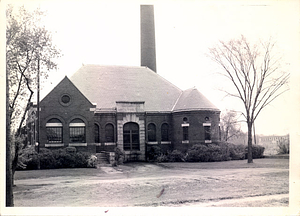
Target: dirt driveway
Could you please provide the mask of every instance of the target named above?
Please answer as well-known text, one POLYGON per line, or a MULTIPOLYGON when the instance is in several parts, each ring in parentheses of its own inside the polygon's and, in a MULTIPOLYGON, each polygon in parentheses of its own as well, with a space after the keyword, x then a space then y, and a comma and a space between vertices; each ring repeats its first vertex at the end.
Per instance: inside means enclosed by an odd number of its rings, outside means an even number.
POLYGON ((247 160, 209 163, 165 163, 161 164, 141 163, 130 163, 116 167, 103 167, 96 169, 60 169, 54 170, 20 171, 16 172, 14 192, 15 206, 20 207, 100 207, 112 206, 116 207, 133 206, 190 206, 255 207, 275 207, 288 206, 289 180, 289 159, 256 159, 253 164, 247 164, 247 160))

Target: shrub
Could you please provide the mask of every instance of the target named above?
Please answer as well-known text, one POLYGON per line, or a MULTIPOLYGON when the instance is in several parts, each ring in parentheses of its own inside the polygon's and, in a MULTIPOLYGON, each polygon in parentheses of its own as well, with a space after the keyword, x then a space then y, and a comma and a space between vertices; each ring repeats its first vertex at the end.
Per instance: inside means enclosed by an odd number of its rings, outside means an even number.
POLYGON ((40 168, 43 169, 51 169, 56 168, 56 163, 55 159, 51 150, 43 148, 42 149, 41 147, 40 152, 38 156, 40 160, 40 168))
MULTIPOLYGON (((54 150, 50 150, 45 148, 41 148, 39 154, 36 152, 34 147, 29 147, 22 150, 19 159, 22 165, 23 163, 27 170, 38 169, 38 165, 40 162, 40 168, 43 169, 66 168, 75 168, 96 167, 97 157, 86 152, 75 152, 73 148, 69 148, 54 150)), ((18 169, 24 169, 23 166, 18 169)))
POLYGON ((258 145, 253 145, 252 150, 253 157, 254 159, 257 158, 262 158, 264 157, 263 153, 264 154, 265 147, 258 145))
MULTIPOLYGON (((257 145, 252 145, 252 157, 253 159, 262 158, 265 156, 263 154, 265 149, 263 146, 257 145)), ((246 151, 245 156, 246 160, 248 157, 248 147, 246 147, 245 150, 246 151)))
POLYGON ((289 140, 282 140, 278 142, 277 145, 278 146, 277 153, 280 154, 289 154, 290 144, 289 145, 289 140))
POLYGON ((19 160, 22 163, 20 164, 24 164, 26 166, 19 167, 16 168, 19 169, 24 169, 26 167, 26 169, 32 170, 33 169, 37 169, 38 165, 38 155, 36 151, 35 150, 34 146, 30 146, 25 148, 20 151, 19 160))
POLYGON ((198 144, 194 145, 187 151, 186 160, 190 162, 208 162, 221 161, 225 161, 230 159, 229 154, 229 150, 227 145, 223 143, 218 143, 220 144, 210 144, 206 145, 202 144, 198 144))
MULTIPOLYGON (((169 153, 167 158, 169 162, 180 162, 185 161, 184 156, 184 155, 181 151, 177 150, 174 150, 170 153, 169 153)), ((161 155, 158 157, 164 157, 162 155, 161 155)), ((162 158, 160 158, 161 161, 162 158)))
POLYGON ((74 147, 66 147, 66 151, 69 153, 76 153, 76 148, 74 147))
POLYGON ((69 152, 65 149, 58 149, 60 150, 55 150, 53 151, 54 157, 56 160, 56 168, 75 168, 76 162, 76 161, 75 157, 76 153, 71 153, 69 152))
POLYGON ((245 159, 246 146, 244 145, 237 145, 229 143, 228 145, 229 151, 230 156, 231 160, 241 160, 245 159))
POLYGON ((187 152, 186 160, 190 162, 205 162, 209 160, 210 155, 207 154, 208 150, 208 147, 206 145, 196 144, 197 145, 193 145, 187 152))
POLYGON ((115 165, 123 164, 125 156, 125 154, 120 148, 116 147, 114 150, 115 154, 115 160, 116 164, 115 165))
POLYGON ((148 149, 147 150, 147 157, 149 161, 157 161, 157 158, 163 154, 162 151, 162 149, 158 146, 152 146, 148 149))
POLYGON ((230 153, 229 149, 228 144, 224 142, 219 142, 221 143, 211 144, 209 146, 213 147, 209 150, 212 151, 212 160, 210 161, 226 161, 230 160, 230 153))
MULTIPOLYGON (((75 167, 80 168, 84 168, 89 167, 88 164, 89 158, 90 160, 91 155, 85 152, 79 152, 75 154, 75 167)), ((96 159, 95 162, 93 162, 91 167, 95 167, 96 161, 97 161, 97 157, 95 155, 96 159)))
POLYGON ((159 163, 165 162, 169 162, 169 159, 167 155, 163 154, 162 154, 158 156, 157 155, 156 161, 159 163))

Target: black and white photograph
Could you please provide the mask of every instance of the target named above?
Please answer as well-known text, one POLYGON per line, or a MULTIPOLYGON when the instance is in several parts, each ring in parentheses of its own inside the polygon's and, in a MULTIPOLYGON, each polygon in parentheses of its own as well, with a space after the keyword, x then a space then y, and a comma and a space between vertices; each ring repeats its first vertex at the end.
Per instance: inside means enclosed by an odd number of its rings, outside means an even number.
POLYGON ((277 1, 273 0, 228 0, 224 1, 192 0, 179 0, 143 1, 137 0, 113 1, 103 0, 52 0, 1 1, 1 114, 1 129, 2 193, 0 215, 200 215, 298 215, 300 210, 299 130, 300 118, 300 75, 299 71, 300 47, 300 2, 296 0, 277 1))

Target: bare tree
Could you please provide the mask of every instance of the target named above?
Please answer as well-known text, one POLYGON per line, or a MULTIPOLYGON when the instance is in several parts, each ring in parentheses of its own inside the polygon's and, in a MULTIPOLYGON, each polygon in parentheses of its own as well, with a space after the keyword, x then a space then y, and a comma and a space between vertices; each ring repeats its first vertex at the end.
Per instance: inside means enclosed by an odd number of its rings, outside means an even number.
POLYGON ((226 112, 223 112, 221 116, 220 126, 221 132, 221 140, 226 142, 234 138, 238 138, 241 133, 241 127, 240 123, 241 123, 238 119, 237 112, 230 110, 226 110, 226 112))
POLYGON ((8 111, 9 124, 7 126, 10 131, 10 136, 14 139, 10 139, 9 144, 11 149, 12 175, 12 181, 13 179, 13 175, 18 163, 18 155, 21 147, 20 144, 21 130, 24 125, 25 118, 33 98, 39 76, 47 78, 48 72, 57 66, 53 60, 61 55, 59 51, 52 43, 51 33, 42 25, 41 20, 45 13, 38 9, 32 12, 27 11, 24 7, 20 7, 18 13, 14 12, 13 8, 10 4, 6 12, 6 62, 8 93, 8 111), (40 72, 38 77, 39 70, 40 72))
POLYGON ((279 59, 277 59, 271 55, 274 50, 275 43, 270 40, 264 43, 260 43, 252 45, 248 42, 244 36, 240 36, 242 38, 231 40, 227 42, 220 41, 218 45, 210 49, 210 56, 215 62, 219 64, 224 71, 223 75, 229 79, 234 87, 235 91, 232 92, 226 91, 227 95, 237 98, 241 100, 244 106, 244 110, 243 115, 246 119, 248 131, 248 163, 253 163, 252 152, 252 130, 254 123, 261 111, 275 99, 283 93, 288 90, 289 73, 280 71, 279 66, 279 59))
POLYGON ((60 55, 56 47, 52 43, 51 33, 43 25, 42 27, 41 19, 44 14, 39 8, 31 13, 21 6, 18 14, 13 13, 13 9, 11 5, 6 12, 7 21, 6 36, 6 61, 7 69, 9 72, 9 98, 10 116, 13 129, 18 134, 19 134, 26 116, 32 97, 36 88, 38 68, 40 66, 41 70, 40 75, 42 77, 47 78, 49 71, 57 66, 53 60, 60 55))

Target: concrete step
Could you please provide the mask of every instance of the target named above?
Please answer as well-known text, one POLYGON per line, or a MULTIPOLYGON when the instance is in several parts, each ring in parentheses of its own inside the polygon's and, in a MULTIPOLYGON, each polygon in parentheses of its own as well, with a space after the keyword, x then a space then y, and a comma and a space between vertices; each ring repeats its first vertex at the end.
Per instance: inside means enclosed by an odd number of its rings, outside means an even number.
POLYGON ((97 153, 96 155, 97 159, 97 164, 109 164, 108 159, 107 161, 106 153, 102 152, 101 153, 97 153))

